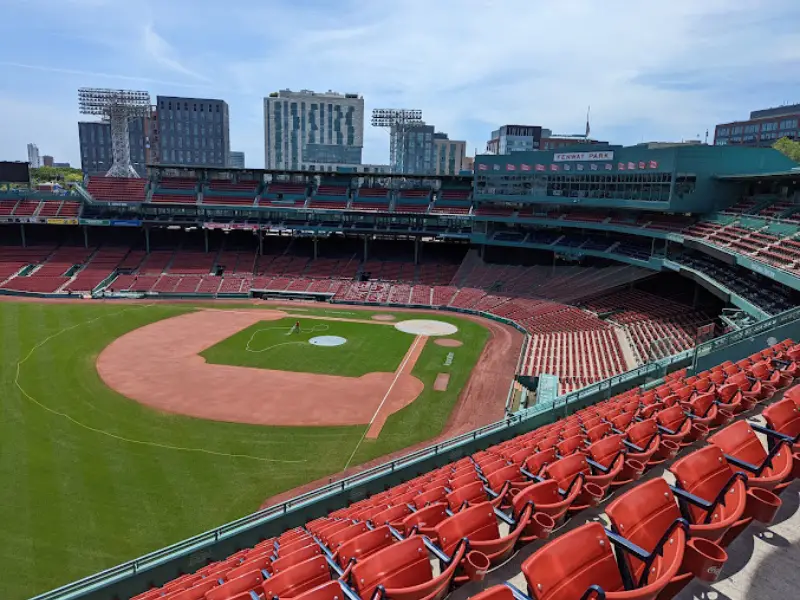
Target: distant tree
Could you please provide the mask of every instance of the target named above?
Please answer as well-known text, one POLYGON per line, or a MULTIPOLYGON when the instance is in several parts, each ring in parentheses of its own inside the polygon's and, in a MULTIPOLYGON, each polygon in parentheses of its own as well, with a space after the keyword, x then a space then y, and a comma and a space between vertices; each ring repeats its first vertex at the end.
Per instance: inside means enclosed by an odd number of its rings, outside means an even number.
POLYGON ((31 179, 33 184, 55 182, 64 184, 69 183, 80 183, 82 180, 82 173, 80 169, 61 167, 44 167, 34 168, 30 169, 31 179))
POLYGON ((800 142, 792 140, 785 136, 774 143, 773 147, 781 152, 794 161, 800 163, 800 142))

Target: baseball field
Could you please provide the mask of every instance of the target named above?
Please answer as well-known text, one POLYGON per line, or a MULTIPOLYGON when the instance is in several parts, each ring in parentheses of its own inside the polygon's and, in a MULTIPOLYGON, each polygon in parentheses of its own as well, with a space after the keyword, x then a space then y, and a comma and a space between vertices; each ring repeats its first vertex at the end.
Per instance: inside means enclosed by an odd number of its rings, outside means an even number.
POLYGON ((0 302, 0 440, 0 549, 5 577, 0 578, 0 597, 10 600, 25 598, 117 564, 257 510, 266 499, 442 435, 451 435, 500 417, 519 345, 504 326, 478 319, 439 314, 292 306, 0 302))

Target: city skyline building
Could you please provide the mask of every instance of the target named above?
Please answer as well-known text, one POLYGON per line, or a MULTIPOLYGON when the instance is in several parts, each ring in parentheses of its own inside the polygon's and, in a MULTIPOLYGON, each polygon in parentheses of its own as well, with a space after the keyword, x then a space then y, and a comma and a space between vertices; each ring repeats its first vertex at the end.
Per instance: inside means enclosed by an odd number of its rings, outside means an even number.
POLYGON ((295 92, 285 89, 272 93, 264 99, 264 114, 265 168, 276 170, 297 170, 334 171, 337 166, 361 165, 364 140, 364 98, 356 93, 341 94, 333 91, 322 93, 306 90, 295 92))
POLYGON ((27 148, 28 162, 31 168, 37 168, 41 166, 41 158, 38 147, 35 143, 28 143, 27 148))

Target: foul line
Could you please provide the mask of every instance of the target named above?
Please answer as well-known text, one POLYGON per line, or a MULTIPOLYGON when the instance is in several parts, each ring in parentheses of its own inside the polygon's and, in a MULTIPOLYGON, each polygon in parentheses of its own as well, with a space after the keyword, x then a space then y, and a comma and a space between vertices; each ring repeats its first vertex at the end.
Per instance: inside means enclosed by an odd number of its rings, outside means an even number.
POLYGON ((289 460, 273 459, 243 454, 233 454, 201 448, 190 448, 128 438, 88 425, 67 414, 54 409, 43 404, 30 395, 21 385, 19 381, 21 366, 30 359, 34 352, 53 339, 80 326, 89 324, 110 316, 116 316, 132 310, 156 306, 151 303, 127 308, 120 311, 99 316, 89 320, 64 328, 35 344, 24 358, 17 362, 14 380, 14 384, 25 398, 52 414, 62 417, 76 425, 87 430, 124 442, 163 449, 200 453, 231 458, 242 458, 264 462, 285 463, 290 464, 307 462, 304 460, 289 460))
POLYGON ((413 355, 414 350, 423 336, 417 336, 405 356, 396 372, 394 377, 388 389, 372 417, 369 423, 366 427, 359 441, 347 461, 343 469, 344 472, 350 465, 354 457, 364 440, 371 427, 389 396, 399 378, 400 378, 406 365, 413 355))

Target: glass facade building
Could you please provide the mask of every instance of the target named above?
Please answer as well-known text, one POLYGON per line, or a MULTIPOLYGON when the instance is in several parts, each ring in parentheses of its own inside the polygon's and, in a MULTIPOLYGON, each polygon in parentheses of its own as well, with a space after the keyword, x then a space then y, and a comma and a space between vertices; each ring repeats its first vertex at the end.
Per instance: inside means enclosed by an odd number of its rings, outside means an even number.
POLYGON ((158 96, 156 105, 157 125, 157 137, 159 148, 159 160, 160 164, 221 167, 226 167, 230 151, 229 112, 227 103, 223 100, 158 96))
POLYGON ((779 139, 786 137, 793 139, 800 139, 800 104, 779 107, 752 111, 749 120, 720 124, 715 127, 714 145, 738 145, 760 147, 770 147, 779 139))
POLYGON ((364 99, 356 94, 321 93, 305 90, 298 92, 283 90, 264 98, 265 148, 265 169, 281 170, 335 171, 337 166, 360 165, 362 160, 364 117, 364 99))
MULTIPOLYGON (((110 123, 99 121, 79 122, 79 139, 81 162, 81 168, 84 173, 92 176, 97 175, 105 175, 113 164, 111 133, 110 123)), ((149 159, 148 137, 145 132, 150 120, 143 118, 139 118, 129 121, 129 137, 131 165, 141 177, 146 175, 146 165, 149 159)))

